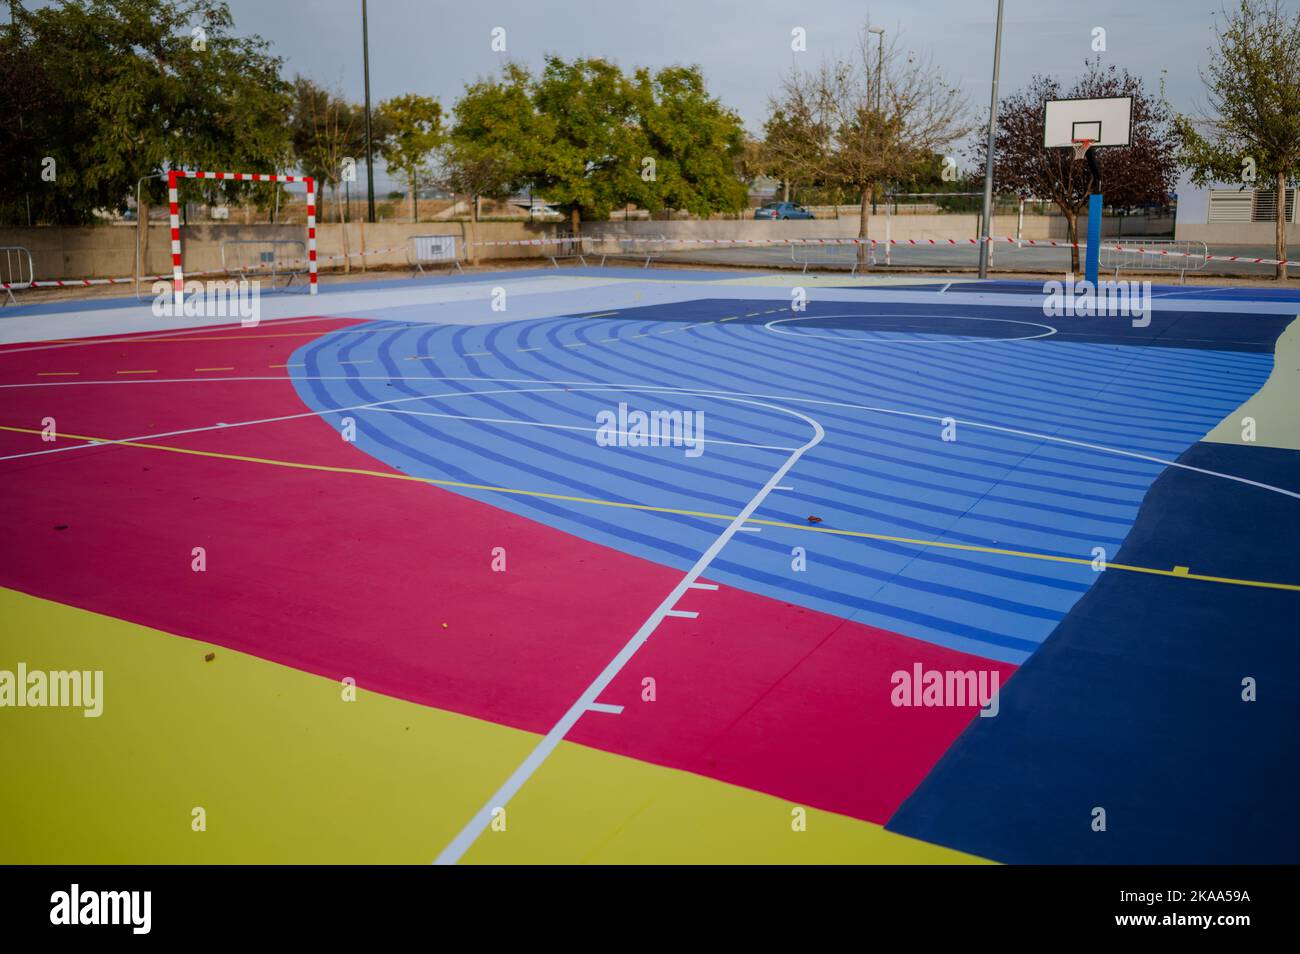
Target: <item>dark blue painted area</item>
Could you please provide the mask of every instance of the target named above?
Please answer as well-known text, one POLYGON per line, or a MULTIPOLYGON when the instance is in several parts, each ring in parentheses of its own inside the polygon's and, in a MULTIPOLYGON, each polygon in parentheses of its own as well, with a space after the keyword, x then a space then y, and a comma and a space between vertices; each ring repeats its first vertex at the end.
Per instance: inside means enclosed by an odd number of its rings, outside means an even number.
MULTIPOLYGON (((1151 287, 1153 296, 1164 298, 1184 298, 1190 301, 1200 300, 1257 301, 1293 301, 1300 304, 1300 291, 1292 289, 1278 289, 1235 286, 1193 286, 1153 283, 1151 287)), ((1028 280, 973 280, 955 279, 944 294, 996 293, 1042 296, 1044 281, 1028 280)), ((1100 279, 1104 282, 1116 280, 1111 276, 1103 274, 1100 279)), ((1141 278, 1134 279, 1121 276, 1126 281, 1146 281, 1141 278)), ((915 286, 921 288, 935 287, 933 285, 915 286)), ((889 286, 895 288, 910 286, 889 286)))
MULTIPOLYGON (((1300 782, 1300 593, 1145 575, 1108 569, 1002 691, 998 717, 975 720, 889 822, 889 829, 1007 863, 1300 863, 1300 827, 1294 818, 1300 782), (1240 697, 1245 676, 1258 680, 1258 701, 1249 704, 1240 697), (1107 809, 1107 832, 1089 829, 1094 806, 1107 809)), ((1300 584, 1300 499, 1171 467, 1155 482, 1115 563, 1164 568, 1183 565, 1200 574, 1300 584)), ((1182 463, 1300 491, 1300 451, 1200 443, 1183 455, 1182 463)))
MULTIPOLYGON (((781 326, 787 332, 826 330, 847 337, 864 338, 936 335, 969 338, 1001 339, 1041 334, 1044 330, 1029 325, 1045 325, 1056 333, 1035 340, 1041 344, 1058 344, 1066 341, 1111 346, 1128 346, 1272 353, 1278 336, 1295 319, 1292 315, 1152 310, 1144 327, 1135 326, 1131 317, 1048 316, 1043 314, 1041 286, 1037 286, 1037 302, 1023 309, 961 301, 902 303, 894 301, 869 301, 847 305, 831 302, 812 303, 797 321, 783 322, 781 326)), ((678 320, 691 320, 706 307, 726 303, 702 301, 694 311, 683 308, 678 320)), ((765 323, 771 316, 737 319, 741 323, 765 323)), ((623 317, 635 318, 641 311, 627 311, 623 317)))
MULTIPOLYGON (((890 293, 902 291, 921 291, 943 296, 981 294, 1017 295, 1041 298, 1044 292, 1044 283, 1053 277, 1045 275, 1043 280, 978 280, 957 276, 950 279, 923 280, 913 283, 876 286, 846 285, 833 287, 863 292, 866 299, 874 296, 887 297, 890 293)), ((1226 303, 1272 302, 1293 302, 1300 306, 1300 290, 1249 287, 1245 286, 1177 285, 1152 283, 1151 290, 1153 297, 1160 299, 1184 299, 1188 301, 1222 301, 1226 303)))
POLYGON ((1253 302, 1270 302, 1275 301, 1300 303, 1300 291, 1293 288, 1264 288, 1245 286, 1156 286, 1158 292, 1166 297, 1185 297, 1191 300, 1200 299, 1216 299, 1230 301, 1253 302))
MULTIPOLYGON (((373 322, 370 334, 328 334, 297 351, 292 372, 302 398, 318 410, 401 400, 393 409, 420 413, 357 412, 358 447, 406 472, 434 478, 733 515, 814 430, 801 414, 819 421, 827 437, 801 458, 783 489, 769 496, 755 516, 800 525, 816 514, 825 528, 1086 558, 1094 545, 1118 549, 1162 460, 1174 459, 1259 388, 1272 368, 1271 356, 1231 351, 1106 347, 1066 342, 977 339, 933 347, 862 343, 776 334, 762 323, 793 314, 775 301, 701 300, 590 318, 572 316, 472 326, 373 322), (677 409, 704 412, 710 443, 701 457, 688 458, 680 448, 604 448, 593 440, 596 415, 622 401, 642 410, 677 409), (941 417, 962 420, 956 443, 941 440, 941 417)), ((770 526, 736 536, 710 570, 722 582, 990 658, 1019 663, 1036 649, 1095 579, 1086 566, 770 526), (808 548, 808 571, 791 572, 791 548, 808 548)), ((454 488, 496 506, 638 556, 684 569, 718 536, 722 520, 454 488)), ((907 340, 945 340, 942 335, 904 331, 907 340)), ((856 302, 817 308, 867 309, 856 302)), ((332 425, 347 412, 325 414, 332 425)))

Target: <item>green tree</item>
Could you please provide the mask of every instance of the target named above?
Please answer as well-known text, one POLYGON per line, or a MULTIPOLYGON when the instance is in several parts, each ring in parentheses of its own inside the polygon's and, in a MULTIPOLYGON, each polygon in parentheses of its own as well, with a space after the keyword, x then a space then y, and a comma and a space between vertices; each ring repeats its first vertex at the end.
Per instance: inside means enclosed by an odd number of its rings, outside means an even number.
POLYGON ((759 147, 758 164, 763 173, 775 177, 783 184, 783 199, 789 200, 801 185, 811 184, 821 172, 821 158, 830 152, 831 128, 812 97, 814 91, 807 83, 786 83, 783 95, 770 100, 768 117, 763 126, 764 137, 759 147))
POLYGON ((417 192, 419 180, 423 177, 427 181, 431 176, 430 163, 436 151, 443 145, 446 134, 443 125, 443 109, 436 99, 416 94, 407 94, 380 102, 376 115, 387 132, 379 147, 379 153, 385 160, 389 169, 402 175, 409 184, 412 221, 417 219, 417 192))
POLYGON ((716 211, 738 211, 746 204, 747 190, 737 174, 737 167, 745 153, 744 131, 739 116, 708 94, 701 70, 695 66, 667 67, 652 75, 646 68, 635 73, 636 105, 647 153, 641 160, 641 179, 648 179, 655 206, 685 210, 702 217, 716 211))
POLYGON ((642 159, 649 155, 648 145, 638 120, 636 90, 617 66, 600 59, 579 59, 570 63, 549 55, 542 75, 532 84, 532 99, 537 121, 536 134, 528 145, 527 176, 550 201, 569 213, 573 232, 580 232, 582 218, 606 218, 612 209, 634 202, 645 208, 657 208, 656 190, 641 177, 642 159))
POLYGON ((508 64, 500 78, 470 84, 454 107, 455 120, 445 154, 448 185, 474 196, 504 194, 529 184, 569 215, 573 232, 579 232, 583 218, 605 218, 611 210, 633 203, 652 211, 668 206, 701 215, 744 207, 746 189, 737 174, 746 143, 738 116, 709 95, 698 67, 671 67, 657 71, 638 70, 630 80, 617 66, 597 58, 567 61, 551 55, 541 75, 533 78, 520 64, 508 64))
POLYGON ((531 80, 526 70, 517 64, 508 64, 500 79, 484 80, 468 85, 453 109, 454 123, 443 152, 443 182, 451 191, 468 195, 476 219, 478 197, 504 198, 526 183, 531 162, 540 151, 537 143, 538 121, 531 97, 531 80))
MULTIPOLYGON (((1179 158, 1199 186, 1215 181, 1271 181, 1276 192, 1275 256, 1279 262, 1287 261, 1285 198, 1287 186, 1300 176, 1300 14, 1284 13, 1276 0, 1241 0, 1234 13, 1215 29, 1217 49, 1212 49, 1209 70, 1201 75, 1215 116, 1201 123, 1182 115, 1174 123, 1181 145, 1179 158)), ((1287 278, 1287 267, 1281 263, 1276 268, 1277 279, 1287 278)))
POLYGON ((38 174, 39 152, 36 147, 45 137, 45 105, 54 97, 54 84, 37 58, 29 37, 24 32, 23 21, 15 17, 13 23, 0 34, 0 89, 5 90, 10 112, 10 120, 0 124, 0 167, 11 172, 0 180, 0 224, 31 224, 31 193, 38 174))
MULTIPOLYGON (((282 120, 288 105, 287 87, 280 77, 280 62, 259 37, 236 37, 231 13, 221 0, 65 0, 59 5, 30 10, 11 5, 14 22, 6 48, 6 62, 32 75, 24 89, 39 83, 39 110, 24 109, 21 135, 8 140, 16 151, 13 161, 23 175, 9 178, 31 196, 34 218, 57 223, 91 222, 97 209, 120 210, 134 193, 137 181, 175 167, 241 171, 279 169, 289 157, 288 133, 282 120), (55 176, 50 182, 39 175, 48 158, 54 161, 55 176)), ((186 195, 251 192, 253 185, 186 182, 186 195)), ((154 177, 146 198, 161 199, 164 183, 154 177)), ((14 207, 12 191, 5 191, 0 200, 9 210, 14 207)))

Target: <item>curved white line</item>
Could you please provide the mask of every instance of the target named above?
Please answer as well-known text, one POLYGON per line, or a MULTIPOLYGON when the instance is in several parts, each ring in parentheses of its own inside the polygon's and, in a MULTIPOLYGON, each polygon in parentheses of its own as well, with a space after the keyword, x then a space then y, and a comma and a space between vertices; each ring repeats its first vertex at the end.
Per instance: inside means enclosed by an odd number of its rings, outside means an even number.
MULTIPOLYGON (((794 396, 642 384, 622 384, 584 380, 569 381, 540 379, 426 375, 418 377, 407 376, 397 379, 408 382, 421 380, 573 385, 602 385, 619 388, 688 393, 704 395, 749 397, 873 412, 940 422, 944 417, 888 408, 794 396)), ((953 418, 960 424, 1159 464, 1243 484, 1298 499, 1300 493, 1235 475, 1193 466, 1155 456, 1057 436, 973 421, 953 418)), ((139 385, 173 383, 228 383, 234 381, 285 382, 285 376, 273 376, 79 381, 75 382, 44 382, 0 385, 0 388, 57 387, 89 385, 139 385)), ((294 376, 293 380, 320 380, 391 381, 391 376, 304 376, 294 376)), ((361 405, 351 408, 328 408, 282 418, 267 419, 268 422, 345 410, 359 410, 373 405, 361 405)), ((144 440, 170 435, 160 434, 118 440, 144 440)), ((192 433, 217 428, 203 427, 180 433, 192 433)), ((68 450, 97 445, 82 444, 59 450, 68 450)), ((227 426, 259 423, 251 421, 227 426)), ((432 398, 440 395, 425 395, 432 398)))
POLYGON ((770 332, 801 338, 830 340, 858 345, 944 345, 1023 341, 1048 337, 1057 333, 1060 329, 1041 323, 1001 318, 986 318, 963 315, 921 315, 909 313, 889 313, 883 314, 848 313, 842 314, 797 316, 771 320, 763 325, 770 332), (1045 333, 1011 338, 965 338, 958 340, 869 339, 795 332, 779 329, 772 326, 784 323, 826 318, 863 318, 913 317, 924 318, 941 318, 1008 323, 1047 329, 1045 333))

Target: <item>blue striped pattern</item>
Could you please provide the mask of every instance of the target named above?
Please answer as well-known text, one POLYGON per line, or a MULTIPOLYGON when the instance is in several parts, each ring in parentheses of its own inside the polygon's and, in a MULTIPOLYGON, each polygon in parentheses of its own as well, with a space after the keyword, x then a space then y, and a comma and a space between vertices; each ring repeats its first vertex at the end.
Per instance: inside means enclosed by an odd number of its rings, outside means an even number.
MULTIPOLYGON (((639 309, 608 318, 561 317, 475 326, 371 322, 371 334, 331 333, 301 348, 292 360, 297 391, 316 410, 412 398, 389 406, 426 415, 372 411, 324 414, 331 424, 355 417, 359 448, 409 474, 686 510, 734 515, 789 455, 813 436, 811 427, 792 413, 705 395, 639 392, 636 385, 744 394, 818 419, 826 433, 758 512, 757 518, 798 523, 819 515, 823 527, 1085 558, 1099 545, 1113 558, 1161 464, 963 425, 954 444, 941 441, 939 417, 994 424, 1173 459, 1260 387, 1272 368, 1272 355, 1060 342, 986 340, 940 347, 879 346, 775 334, 761 323, 791 314, 769 301, 703 301, 639 309), (623 401, 633 408, 703 411, 709 445, 697 459, 676 448, 606 448, 595 442, 596 414, 623 401), (835 405, 866 405, 929 416, 921 418, 835 405), (700 322, 762 311, 760 318, 700 322)), ((709 570, 717 581, 990 658, 1019 663, 1035 650, 1096 578, 1089 567, 765 526, 760 533, 739 533, 709 570), (807 571, 791 570, 793 547, 807 549, 807 571)), ((724 526, 719 520, 469 490, 456 490, 497 507, 644 558, 686 569, 724 526)), ((826 315, 867 309, 866 305, 820 305, 826 315)), ((886 310, 935 314, 935 306, 889 305, 886 310)))

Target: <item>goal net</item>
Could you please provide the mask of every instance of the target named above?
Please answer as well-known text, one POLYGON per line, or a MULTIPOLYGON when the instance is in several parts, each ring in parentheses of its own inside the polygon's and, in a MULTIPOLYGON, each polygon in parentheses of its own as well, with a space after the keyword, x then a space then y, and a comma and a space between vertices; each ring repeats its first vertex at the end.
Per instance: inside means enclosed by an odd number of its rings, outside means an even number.
POLYGON ((270 174, 215 172, 169 170, 168 175, 168 189, 174 302, 178 312, 182 309, 184 296, 184 274, 179 215, 178 184, 181 178, 205 179, 221 181, 276 183, 303 183, 306 189, 307 239, 306 247, 310 294, 317 295, 317 274, 315 184, 314 177, 270 174))

